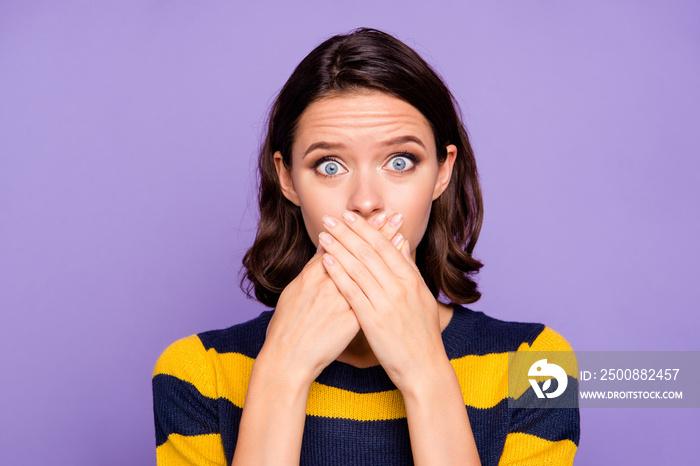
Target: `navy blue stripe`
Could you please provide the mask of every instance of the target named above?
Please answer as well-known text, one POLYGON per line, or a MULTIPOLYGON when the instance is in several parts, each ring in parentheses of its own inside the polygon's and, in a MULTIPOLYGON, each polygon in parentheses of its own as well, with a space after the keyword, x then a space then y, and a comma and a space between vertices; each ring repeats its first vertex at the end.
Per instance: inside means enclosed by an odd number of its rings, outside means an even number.
POLYGON ((357 393, 370 393, 393 390, 397 388, 386 372, 383 367, 379 365, 367 368, 360 368, 338 361, 332 361, 321 373, 316 379, 316 382, 337 388, 348 390, 357 393))
POLYGON ((311 416, 307 416, 304 428, 300 465, 328 466, 347 465, 413 465, 413 460, 410 445, 408 427, 406 419, 383 421, 359 421, 311 416))
POLYGON ((503 450, 508 429, 510 412, 508 408, 507 399, 504 399, 493 407, 484 409, 475 408, 470 406, 466 407, 470 423, 482 466, 497 466, 503 450))
MULTIPOLYGON (((406 418, 382 421, 360 421, 312 416, 307 416, 304 429, 304 438, 302 442, 301 465, 413 465, 408 427, 406 418), (313 445, 308 439, 314 439, 313 445)), ((482 466, 497 466, 506 439, 510 413, 506 399, 495 406, 487 409, 466 407, 480 456, 482 466)))
MULTIPOLYGON (((507 322, 492 318, 483 314, 455 304, 453 308, 455 312, 449 324, 443 332, 443 340, 449 358, 453 359, 468 355, 480 355, 515 351, 524 341, 531 345, 545 327, 541 324, 513 322, 507 322)), ((223 329, 204 332, 198 335, 207 350, 213 348, 219 353, 227 353, 236 352, 252 358, 256 357, 263 345, 268 324, 273 314, 273 310, 266 310, 252 320, 223 329)))
POLYGON ((218 418, 216 400, 204 396, 190 383, 170 375, 158 374, 152 379, 154 403, 154 410, 156 433, 156 446, 160 446, 167 441, 168 436, 173 433, 184 435, 198 435, 215 433, 219 432, 218 418))
MULTIPOLYGON (((468 355, 480 355, 515 351, 524 341, 531 345, 545 327, 544 324, 512 322, 506 322, 487 316, 481 312, 476 312, 455 303, 453 317, 442 334, 448 356, 452 359, 468 355)), ((198 335, 206 349, 214 348, 218 353, 236 352, 253 358, 257 356, 264 342, 266 330, 273 313, 268 309, 252 320, 223 329, 204 332, 198 335)))
MULTIPOLYGON (((538 399, 531 387, 517 400, 518 405, 527 407, 511 409, 511 432, 517 432, 529 434, 551 441, 570 440, 578 445, 580 434, 580 416, 578 406, 578 380, 568 375, 568 382, 566 391, 559 397, 551 399, 547 398, 538 399)), ((548 391, 552 392, 556 389, 556 385, 548 391)), ((557 379, 552 379, 555 385, 557 379)))
POLYGON ((259 316, 249 321, 235 325, 225 329, 207 331, 199 334, 197 334, 206 350, 213 349, 219 354, 226 353, 239 353, 252 358, 256 358, 260 351, 265 340, 267 327, 274 311, 268 310, 262 312, 259 316))
POLYGON ((506 322, 487 316, 481 312, 476 312, 459 305, 454 305, 454 313, 450 324, 443 333, 443 339, 448 357, 453 359, 468 355, 481 355, 514 351, 524 342, 531 345, 545 327, 543 324, 534 323, 506 322))
POLYGON ((231 464, 236 446, 240 423, 242 415, 243 409, 235 405, 227 399, 223 398, 219 398, 218 402, 221 430, 221 434, 224 447, 225 456, 227 460, 227 464, 231 464))

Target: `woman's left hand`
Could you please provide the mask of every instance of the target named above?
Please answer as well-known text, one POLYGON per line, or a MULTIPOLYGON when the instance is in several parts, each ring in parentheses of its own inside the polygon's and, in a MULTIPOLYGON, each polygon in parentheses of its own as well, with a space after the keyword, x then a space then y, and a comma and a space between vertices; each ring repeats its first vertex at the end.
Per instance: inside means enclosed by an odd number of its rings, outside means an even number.
MULTIPOLYGON (((353 310, 376 357, 399 390, 420 382, 435 365, 437 358, 447 359, 442 340, 438 303, 425 283, 411 256, 409 241, 398 234, 391 241, 361 217, 345 210, 342 221, 326 215, 323 220, 328 232, 321 232, 319 236, 320 243, 326 251, 323 263, 328 273, 353 310)), ((400 214, 394 214, 390 220, 397 218, 402 221, 400 214)))

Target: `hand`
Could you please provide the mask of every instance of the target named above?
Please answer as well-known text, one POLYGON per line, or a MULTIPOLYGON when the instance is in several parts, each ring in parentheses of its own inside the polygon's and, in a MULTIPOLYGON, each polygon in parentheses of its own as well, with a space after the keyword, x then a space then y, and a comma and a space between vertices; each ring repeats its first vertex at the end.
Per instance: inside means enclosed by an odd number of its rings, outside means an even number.
MULTIPOLYGON (((261 352, 263 356, 270 355, 269 360, 274 362, 277 368, 293 377, 302 377, 303 382, 310 384, 320 374, 323 369, 340 355, 361 329, 355 314, 348 303, 322 265, 323 246, 319 242, 319 249, 295 279, 287 285, 281 294, 271 320, 268 326, 266 340, 261 352)), ((366 226, 387 241, 395 236, 400 226, 387 221, 386 215, 378 214, 366 226)))
POLYGON ((411 256, 408 241, 398 234, 394 238, 393 244, 362 218, 346 210, 341 221, 329 216, 324 217, 324 225, 328 232, 320 232, 319 239, 325 250, 323 264, 332 280, 350 305, 375 355, 399 390, 403 389, 418 381, 435 363, 438 357, 446 358, 441 332, 438 303, 429 290, 411 256))

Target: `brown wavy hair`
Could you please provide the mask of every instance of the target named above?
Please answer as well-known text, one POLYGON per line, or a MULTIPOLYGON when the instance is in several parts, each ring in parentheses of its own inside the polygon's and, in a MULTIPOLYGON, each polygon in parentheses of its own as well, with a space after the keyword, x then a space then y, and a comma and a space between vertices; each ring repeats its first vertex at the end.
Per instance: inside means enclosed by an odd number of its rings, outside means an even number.
POLYGON ((243 258, 241 288, 250 298, 254 297, 266 306, 275 307, 282 291, 301 271, 314 254, 316 249, 305 228, 300 208, 285 198, 281 190, 272 155, 280 150, 285 166, 290 170, 292 162, 291 150, 298 122, 304 110, 313 102, 324 97, 365 89, 381 91, 406 101, 420 111, 430 123, 436 145, 438 163, 443 163, 447 155, 446 146, 452 144, 458 148, 449 187, 433 202, 426 232, 416 249, 416 263, 426 284, 436 298, 441 294, 453 303, 472 303, 481 298, 474 277, 483 264, 471 256, 482 226, 483 210, 481 190, 474 156, 456 100, 436 72, 412 49, 395 37, 375 29, 359 28, 346 35, 337 35, 323 42, 301 61, 279 93, 271 108, 267 122, 267 133, 259 153, 258 166, 258 196, 260 217, 254 243, 243 258))

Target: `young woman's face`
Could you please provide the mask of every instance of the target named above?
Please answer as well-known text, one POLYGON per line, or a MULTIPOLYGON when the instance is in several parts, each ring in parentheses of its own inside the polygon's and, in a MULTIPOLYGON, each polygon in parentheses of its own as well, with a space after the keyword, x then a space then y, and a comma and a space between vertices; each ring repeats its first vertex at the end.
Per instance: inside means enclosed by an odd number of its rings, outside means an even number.
POLYGON ((413 253, 425 233, 432 203, 448 186, 457 149, 454 145, 447 146, 448 156, 444 164, 438 165, 434 138, 429 123, 417 109, 404 101, 385 93, 364 91, 324 98, 309 105, 301 116, 292 148, 292 171, 285 170, 280 152, 275 153, 275 162, 283 194, 301 209, 307 231, 313 243, 318 246, 318 235, 323 229, 322 218, 326 213, 339 219, 345 208, 367 219, 383 211, 389 216, 398 211, 405 217, 400 232, 408 239, 413 253))

